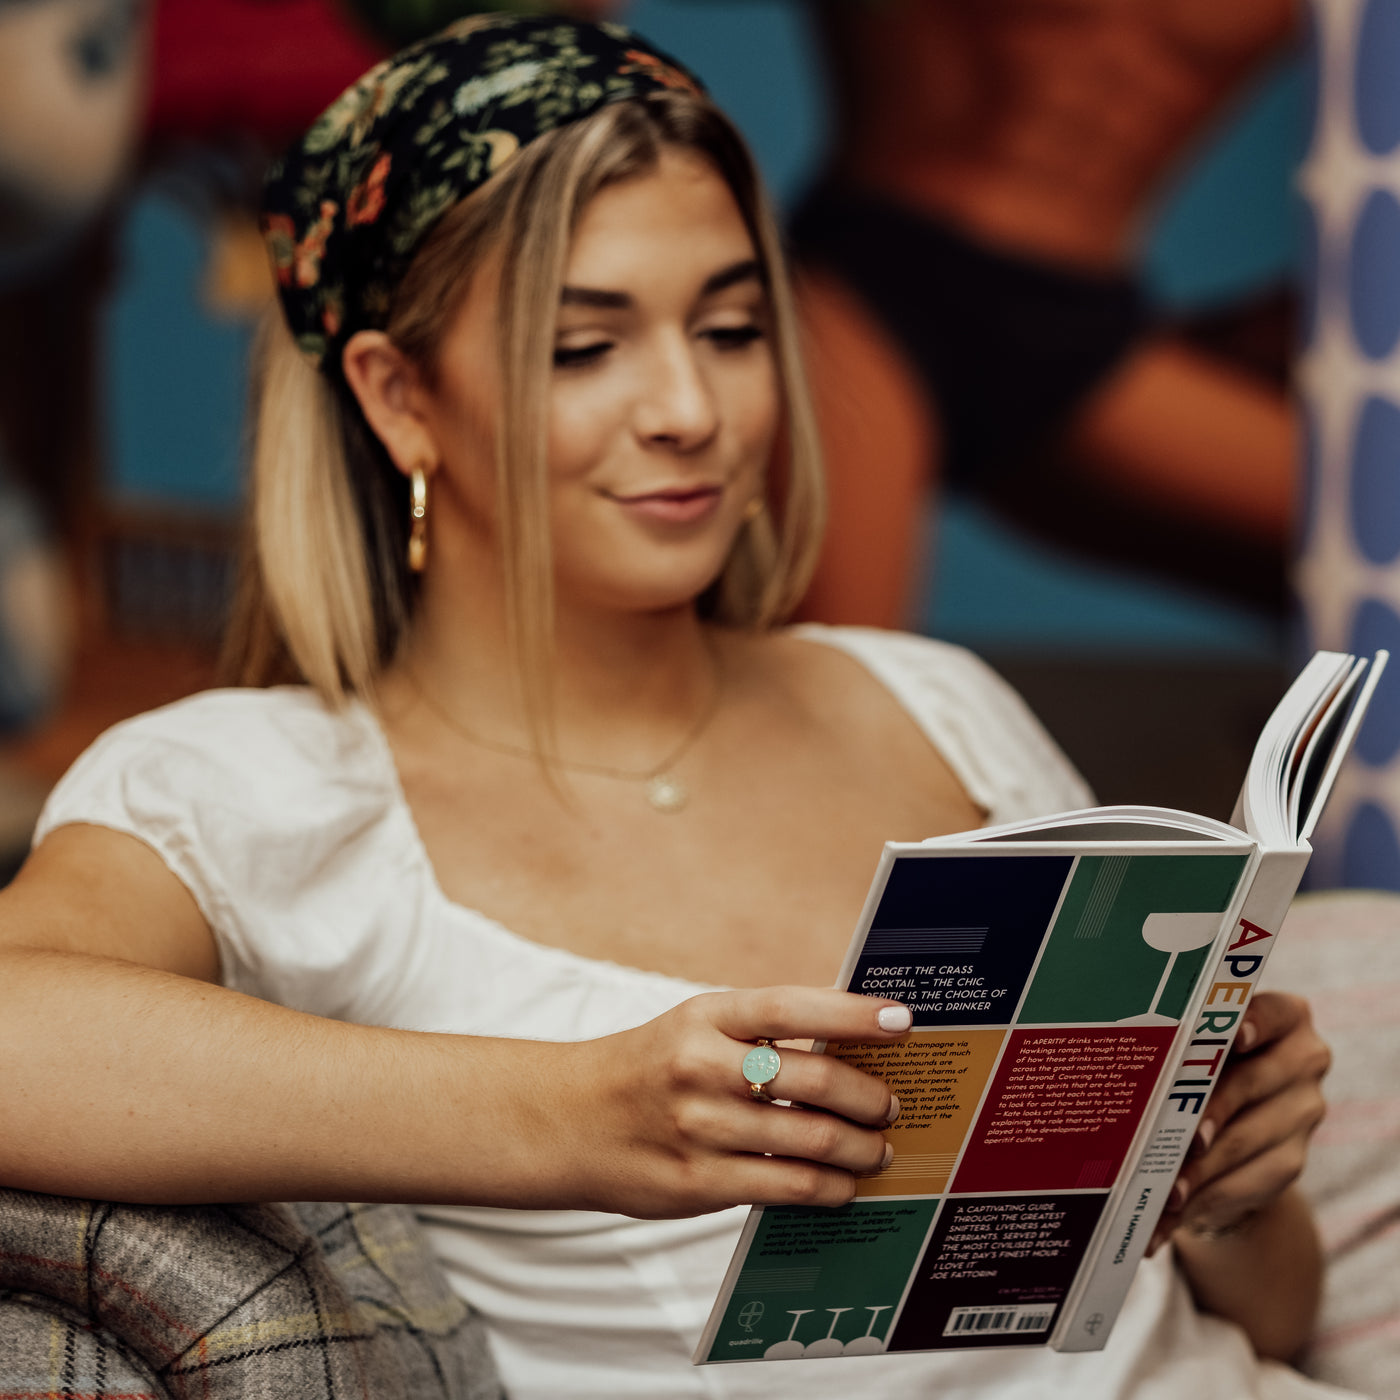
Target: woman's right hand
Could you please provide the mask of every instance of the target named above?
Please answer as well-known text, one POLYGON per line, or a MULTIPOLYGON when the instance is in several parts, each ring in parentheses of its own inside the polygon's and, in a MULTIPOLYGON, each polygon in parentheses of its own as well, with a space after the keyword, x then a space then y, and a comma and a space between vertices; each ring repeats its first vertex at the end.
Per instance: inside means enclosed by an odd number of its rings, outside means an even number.
POLYGON ((419 1032, 324 1019, 217 986, 213 939, 190 895, 149 848, 123 833, 74 825, 51 834, 0 898, 0 1065, 0 1184, 60 1194, 134 1201, 371 1200, 608 1210, 650 1217, 684 1216, 749 1202, 838 1205, 851 1198, 854 1174, 879 1169, 891 1099, 884 1084, 835 1059, 786 1048, 773 1094, 809 1106, 798 1110, 752 1100, 739 1066, 757 1037, 889 1043, 903 1033, 879 1026, 883 1001, 825 990, 788 988, 704 994, 635 1029, 588 1042, 562 1043, 419 1032))
POLYGON ((565 1048, 572 1060, 556 1098, 556 1143, 568 1145, 562 1170, 574 1172, 581 1205, 650 1218, 695 1215, 739 1204, 797 1204, 833 1208, 851 1200, 856 1176, 876 1172, 886 1164, 888 1148, 881 1130, 898 1115, 898 1104, 885 1084, 834 1057, 780 1046, 782 1068, 766 1089, 774 1097, 795 1106, 754 1100, 740 1066, 756 1039, 892 1043, 910 1027, 909 1012, 897 1003, 823 989, 782 987, 701 994, 636 1029, 565 1048))

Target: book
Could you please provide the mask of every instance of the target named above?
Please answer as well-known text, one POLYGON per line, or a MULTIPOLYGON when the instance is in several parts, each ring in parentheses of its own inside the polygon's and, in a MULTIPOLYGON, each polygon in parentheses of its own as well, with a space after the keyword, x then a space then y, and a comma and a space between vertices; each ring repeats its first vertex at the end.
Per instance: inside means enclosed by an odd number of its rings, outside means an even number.
POLYGON ((1308 842, 1388 658, 1318 652, 1290 687, 1260 734, 1231 823, 1155 807, 1103 807, 885 847, 837 985, 848 990, 901 1001, 914 1013, 912 1030, 894 1045, 815 1045, 885 1079, 902 1102, 900 1118, 885 1132, 895 1154, 883 1173, 858 1180, 855 1199, 842 1208, 753 1207, 695 1355, 697 1364, 1015 1345, 1079 1351, 1103 1348, 1156 1226, 1311 852, 1308 842))

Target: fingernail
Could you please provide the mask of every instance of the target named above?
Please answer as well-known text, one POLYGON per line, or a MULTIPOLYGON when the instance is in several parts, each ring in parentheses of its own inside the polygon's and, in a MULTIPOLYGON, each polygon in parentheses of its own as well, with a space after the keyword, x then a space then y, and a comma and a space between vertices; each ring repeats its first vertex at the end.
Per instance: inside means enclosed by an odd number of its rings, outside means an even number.
POLYGON ((883 1172, 892 1162, 895 1155, 893 1145, 887 1142, 885 1148, 882 1160, 878 1170, 883 1172))
POLYGON ((1209 1150, 1217 1132, 1216 1125, 1208 1120, 1202 1122, 1196 1133, 1196 1141, 1198 1145, 1198 1151, 1202 1154, 1209 1150))
POLYGON ((912 1023, 912 1014, 908 1007, 902 1006, 886 1006, 878 1012, 878 1025, 887 1032, 902 1032, 908 1030, 912 1023))
POLYGON ((899 1099, 896 1095, 891 1094, 890 1104, 886 1119, 886 1125, 891 1125, 899 1118, 901 1111, 901 1104, 899 1099))
POLYGON ((1257 1028, 1252 1022, 1246 1021, 1242 1026, 1237 1037, 1237 1043, 1241 1052, 1247 1052, 1253 1048, 1258 1038, 1257 1028))
POLYGON ((1179 1179, 1173 1185, 1169 1199, 1168 1208, 1173 1211, 1180 1211, 1185 1204, 1189 1194, 1189 1188, 1183 1180, 1179 1179))

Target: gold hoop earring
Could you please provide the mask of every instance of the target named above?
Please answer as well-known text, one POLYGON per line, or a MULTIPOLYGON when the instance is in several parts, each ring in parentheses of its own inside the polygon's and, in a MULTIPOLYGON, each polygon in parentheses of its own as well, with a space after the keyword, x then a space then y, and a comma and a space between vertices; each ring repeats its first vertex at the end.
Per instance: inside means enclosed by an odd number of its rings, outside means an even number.
POLYGON ((410 531, 407 553, 408 570, 420 574, 425 568, 427 553, 427 476, 423 465, 415 465, 410 475, 410 531))

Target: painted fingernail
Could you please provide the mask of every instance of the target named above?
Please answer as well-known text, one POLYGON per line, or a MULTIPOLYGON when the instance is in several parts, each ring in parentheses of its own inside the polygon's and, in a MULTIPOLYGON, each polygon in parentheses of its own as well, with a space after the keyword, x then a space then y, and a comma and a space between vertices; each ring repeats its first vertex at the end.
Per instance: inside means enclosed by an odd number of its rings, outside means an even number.
POLYGON ((1202 1154, 1208 1151, 1216 1135, 1216 1125, 1212 1122, 1208 1120, 1202 1122, 1196 1133, 1196 1141, 1198 1145, 1198 1151, 1202 1154))
POLYGON ((895 1155, 893 1145, 887 1142, 885 1146, 883 1157, 878 1171, 883 1171, 890 1166, 895 1155))
POLYGON ((912 1023, 912 1014, 908 1007, 902 1006, 886 1006, 879 1011, 877 1018, 880 1028, 888 1032, 902 1032, 908 1030, 912 1023))
POLYGON ((899 1099, 896 1095, 891 1094, 890 1104, 886 1119, 886 1125, 891 1125, 899 1118, 901 1111, 901 1104, 899 1099))
POLYGON ((1169 1197, 1168 1208, 1173 1211, 1180 1211, 1185 1204, 1189 1195, 1189 1188, 1183 1180, 1178 1179, 1174 1184, 1169 1197))

